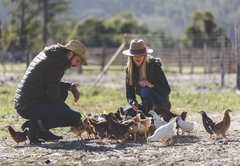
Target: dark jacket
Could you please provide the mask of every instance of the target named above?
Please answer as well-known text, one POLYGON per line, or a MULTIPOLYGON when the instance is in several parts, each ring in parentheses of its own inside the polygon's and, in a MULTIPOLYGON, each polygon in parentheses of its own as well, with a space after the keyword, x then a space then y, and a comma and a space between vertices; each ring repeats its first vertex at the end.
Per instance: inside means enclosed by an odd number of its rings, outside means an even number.
POLYGON ((56 45, 51 46, 47 47, 35 57, 29 66, 17 88, 14 101, 21 104, 28 105, 32 105, 42 101, 49 101, 57 104, 61 104, 66 105, 64 101, 60 95, 60 88, 63 89, 68 90, 72 82, 63 81, 61 80, 67 68, 66 51, 60 47, 56 45))
MULTIPOLYGON (((167 99, 168 99, 168 95, 170 94, 171 90, 165 75, 161 67, 161 63, 157 60, 155 59, 151 59, 147 65, 147 70, 146 72, 147 76, 147 80, 155 86, 152 89, 161 96, 167 99)), ((139 70, 134 64, 133 69, 134 81, 134 85, 130 85, 126 80, 126 97, 130 105, 131 105, 133 101, 137 101, 136 98, 136 94, 140 96, 141 98, 140 93, 141 87, 138 82, 139 78, 139 70)))

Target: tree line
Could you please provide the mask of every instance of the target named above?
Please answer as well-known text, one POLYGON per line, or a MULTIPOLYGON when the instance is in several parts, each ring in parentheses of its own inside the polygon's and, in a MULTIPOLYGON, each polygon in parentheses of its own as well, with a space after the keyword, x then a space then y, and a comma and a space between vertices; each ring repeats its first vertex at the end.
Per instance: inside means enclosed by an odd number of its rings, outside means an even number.
POLYGON ((118 47, 125 39, 123 34, 150 34, 159 42, 159 47, 168 48, 176 47, 180 42, 185 47, 203 48, 204 44, 206 44, 210 47, 221 47, 221 39, 224 38, 226 48, 227 47, 231 46, 231 41, 224 30, 216 21, 213 14, 207 11, 196 11, 192 16, 192 22, 178 38, 174 38, 170 33, 165 32, 161 29, 149 29, 146 25, 142 24, 129 12, 116 13, 111 15, 107 18, 95 17, 89 17, 79 21, 78 20, 77 16, 73 15, 70 6, 73 0, 38 0, 34 1, 30 0, 3 0, 1 6, 11 6, 11 8, 8 12, 11 17, 11 22, 9 23, 0 22, 0 47, 3 52, 13 51, 11 50, 22 52, 28 48, 28 53, 38 51, 53 41, 54 43, 59 42, 64 44, 71 39, 80 39, 87 47, 99 47, 103 45, 107 45, 107 47, 118 47))

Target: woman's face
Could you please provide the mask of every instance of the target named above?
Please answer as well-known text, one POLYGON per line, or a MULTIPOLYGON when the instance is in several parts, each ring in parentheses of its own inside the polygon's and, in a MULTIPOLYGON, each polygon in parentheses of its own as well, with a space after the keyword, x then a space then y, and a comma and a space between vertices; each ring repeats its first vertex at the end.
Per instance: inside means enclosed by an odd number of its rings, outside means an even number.
POLYGON ((140 55, 142 56, 133 56, 133 60, 137 67, 139 67, 142 63, 144 59, 144 55, 140 55))

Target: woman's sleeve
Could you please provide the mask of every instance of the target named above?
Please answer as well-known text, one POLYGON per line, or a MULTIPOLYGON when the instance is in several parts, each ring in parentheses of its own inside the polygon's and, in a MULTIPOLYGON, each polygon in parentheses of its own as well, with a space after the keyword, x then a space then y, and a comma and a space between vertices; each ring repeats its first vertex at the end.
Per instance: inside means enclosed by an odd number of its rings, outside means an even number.
POLYGON ((153 71, 156 82, 152 85, 154 85, 154 89, 162 96, 168 96, 170 94, 171 90, 171 89, 169 85, 166 77, 160 65, 156 64, 155 64, 153 68, 153 71))
POLYGON ((135 101, 137 102, 136 97, 135 89, 134 86, 133 86, 126 82, 126 97, 129 104, 132 105, 132 102, 135 101))

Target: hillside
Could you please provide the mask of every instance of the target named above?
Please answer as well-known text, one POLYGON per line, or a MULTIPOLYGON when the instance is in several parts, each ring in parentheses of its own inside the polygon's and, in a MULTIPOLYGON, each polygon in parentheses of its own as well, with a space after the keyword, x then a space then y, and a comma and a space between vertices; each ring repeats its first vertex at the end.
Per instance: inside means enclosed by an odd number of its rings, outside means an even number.
POLYGON ((223 27, 228 34, 233 40, 234 36, 234 27, 236 24, 240 24, 240 20, 238 19, 240 16, 240 0, 201 0, 196 1, 176 0, 115 0, 75 0, 72 5, 74 10, 80 21, 87 17, 92 16, 102 17, 106 18, 110 15, 114 13, 120 13, 125 11, 132 12, 135 17, 139 19, 139 21, 148 26, 149 28, 154 29, 160 28, 172 33, 172 35, 177 36, 181 35, 189 24, 191 24, 191 16, 195 10, 207 10, 213 13, 218 24, 223 27))
MULTIPOLYGON (((191 24, 191 16, 195 10, 207 10, 213 13, 218 24, 223 27, 228 34, 231 39, 234 40, 234 28, 236 24, 240 24, 240 19, 238 19, 240 16, 240 0, 197 0, 199 1, 182 0, 119 0, 72 0, 72 10, 75 14, 74 13, 74 17, 78 18, 79 22, 90 16, 93 16, 107 18, 114 13, 128 12, 132 12, 135 17, 142 23, 147 25, 151 29, 155 29, 160 28, 170 33, 174 36, 178 36, 183 33, 187 26, 191 24)), ((9 7, 5 8, 1 7, 0 10, 0 17, 1 21, 9 21, 10 18, 7 14, 9 7)), ((1 4, 2 0, 0 0, 1 4)))

